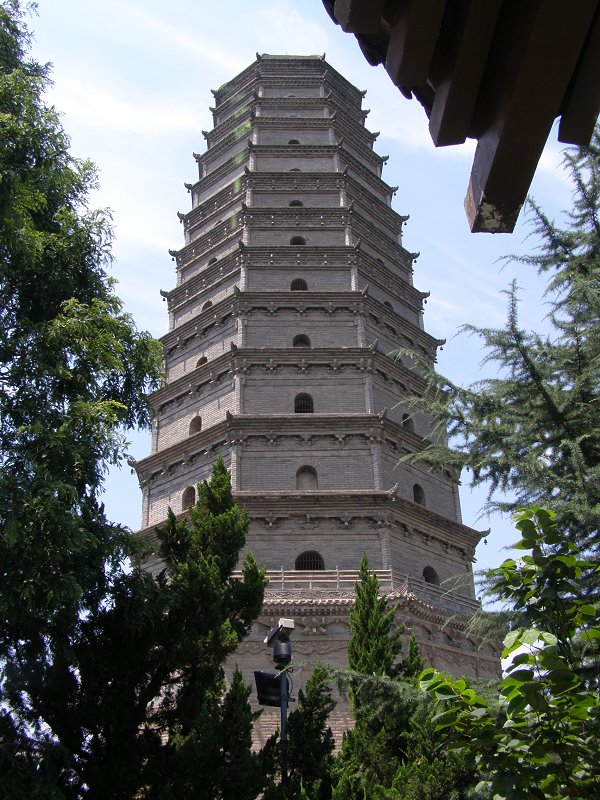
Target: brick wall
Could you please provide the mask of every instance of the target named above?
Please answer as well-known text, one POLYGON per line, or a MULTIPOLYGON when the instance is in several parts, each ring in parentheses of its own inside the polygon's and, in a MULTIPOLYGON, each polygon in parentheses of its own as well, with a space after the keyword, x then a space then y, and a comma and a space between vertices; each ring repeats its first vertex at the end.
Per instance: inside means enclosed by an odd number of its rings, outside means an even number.
POLYGON ((319 491, 335 490, 374 489, 371 451, 364 437, 351 437, 345 445, 334 444, 333 437, 315 437, 315 443, 305 448, 287 438, 279 444, 272 446, 252 439, 242 450, 240 460, 240 469, 241 483, 247 491, 289 491, 296 489, 296 472, 303 466, 311 466, 317 471, 319 491))
POLYGON ((292 168, 296 168, 304 172, 332 172, 336 171, 335 166, 334 155, 329 153, 325 153, 319 156, 313 155, 306 156, 296 155, 292 158, 288 155, 282 153, 281 155, 262 155, 258 153, 256 155, 255 168, 257 172, 289 172, 292 168))
POLYGON ((296 270, 281 269, 253 266, 248 268, 247 275, 247 290, 252 291, 284 291, 290 289, 291 283, 294 278, 301 278, 305 280, 309 291, 351 291, 351 271, 349 267, 342 267, 335 269, 329 269, 325 267, 307 267, 303 265, 296 270))
MULTIPOLYGON (((321 312, 299 315, 292 312, 283 311, 271 316, 257 314, 248 319, 246 325, 246 346, 251 347, 290 347, 296 334, 305 333, 309 336, 312 347, 357 347, 357 330, 354 317, 349 313, 345 314, 341 312, 335 315, 335 324, 321 312)), ((297 302, 302 302, 300 296, 297 302)))
POLYGON ((251 202, 254 207, 289 207, 289 203, 293 200, 301 200, 305 207, 313 208, 324 207, 330 207, 335 208, 340 206, 340 195, 339 191, 333 192, 326 192, 306 191, 300 188, 297 190, 279 191, 252 190, 251 202))

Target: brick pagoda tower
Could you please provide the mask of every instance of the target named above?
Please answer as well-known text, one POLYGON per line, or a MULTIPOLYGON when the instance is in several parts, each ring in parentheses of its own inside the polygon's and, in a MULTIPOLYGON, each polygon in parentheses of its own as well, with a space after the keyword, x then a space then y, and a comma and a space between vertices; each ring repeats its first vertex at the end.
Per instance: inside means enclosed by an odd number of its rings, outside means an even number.
POLYGON ((270 655, 262 640, 266 631, 281 615, 295 618, 294 662, 319 659, 343 666, 349 637, 348 617, 358 565, 364 550, 384 589, 398 606, 398 617, 416 632, 424 657, 440 668, 478 676, 497 675, 497 654, 466 634, 465 620, 476 608, 471 563, 479 533, 461 524, 457 476, 447 469, 433 473, 420 466, 396 466, 399 456, 422 448, 430 426, 426 417, 411 418, 402 401, 407 394, 421 391, 424 385, 408 360, 393 358, 398 347, 411 347, 432 364, 440 342, 424 332, 422 318, 424 294, 412 286, 414 254, 402 247, 403 218, 390 207, 395 190, 380 177, 386 159, 372 151, 377 135, 366 130, 363 95, 320 57, 263 56, 214 93, 214 129, 204 133, 207 151, 197 156, 199 179, 190 186, 191 210, 181 216, 186 244, 175 253, 177 286, 164 294, 169 307, 169 331, 163 338, 167 386, 150 396, 154 417, 151 455, 136 464, 143 495, 142 535, 150 538, 170 507, 181 513, 195 501, 195 485, 210 475, 212 463, 220 453, 230 468, 237 502, 248 510, 251 522, 247 546, 271 577, 262 614, 236 656, 249 682, 253 669, 271 667, 270 655))

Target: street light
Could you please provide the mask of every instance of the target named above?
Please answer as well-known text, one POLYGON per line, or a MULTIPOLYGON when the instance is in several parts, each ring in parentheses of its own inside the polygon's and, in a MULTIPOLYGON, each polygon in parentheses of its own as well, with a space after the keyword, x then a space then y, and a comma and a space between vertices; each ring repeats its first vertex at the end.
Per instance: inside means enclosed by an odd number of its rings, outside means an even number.
POLYGON ((254 671, 258 700, 261 705, 279 706, 281 714, 282 770, 282 785, 287 786, 287 711, 290 700, 288 674, 291 670, 290 665, 292 658, 291 644, 289 638, 294 628, 294 619, 281 618, 276 626, 270 630, 264 640, 265 644, 273 647, 273 658, 277 672, 254 671))

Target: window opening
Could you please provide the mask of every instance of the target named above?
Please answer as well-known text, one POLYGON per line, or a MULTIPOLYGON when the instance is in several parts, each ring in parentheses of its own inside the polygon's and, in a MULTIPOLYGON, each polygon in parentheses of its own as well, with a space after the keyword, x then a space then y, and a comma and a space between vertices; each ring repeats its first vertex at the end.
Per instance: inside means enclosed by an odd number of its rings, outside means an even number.
POLYGON ((293 347, 307 348, 311 348, 311 343, 309 337, 304 334, 299 334, 294 337, 293 342, 293 347))
POLYGON ((425 500, 425 493, 422 487, 418 484, 414 484, 413 489, 413 496, 414 502, 424 506, 426 505, 425 500))
POLYGON ((296 396, 294 402, 294 409, 295 413, 314 413, 314 406, 313 399, 311 395, 305 393, 301 393, 296 396))
POLYGON ((412 418, 409 414, 405 413, 402 416, 402 426, 407 430, 414 432, 414 423, 412 418))
POLYGON ((300 236, 292 236, 290 239, 290 245, 306 245, 306 240, 304 237, 300 236))
POLYGON ((433 567, 428 565, 424 568, 423 573, 423 578, 427 583, 438 586, 440 585, 440 579, 438 574, 433 567))
POLYGON ((300 278, 295 278, 297 279, 292 280, 290 287, 292 291, 307 291, 307 284, 305 280, 300 278))
POLYGON ((324 561, 321 555, 316 551, 305 551, 296 558, 295 565, 295 569, 299 571, 320 571, 324 570, 324 561))

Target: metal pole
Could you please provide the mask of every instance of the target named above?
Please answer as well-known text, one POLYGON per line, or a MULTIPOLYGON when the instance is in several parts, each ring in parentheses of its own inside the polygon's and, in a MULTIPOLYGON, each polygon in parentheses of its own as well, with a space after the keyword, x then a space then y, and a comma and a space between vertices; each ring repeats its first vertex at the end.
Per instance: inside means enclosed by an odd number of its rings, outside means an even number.
POLYGON ((288 677, 285 669, 280 672, 280 700, 281 722, 281 732, 282 754, 281 777, 282 786, 287 787, 288 780, 287 767, 287 719, 288 697, 288 677))

